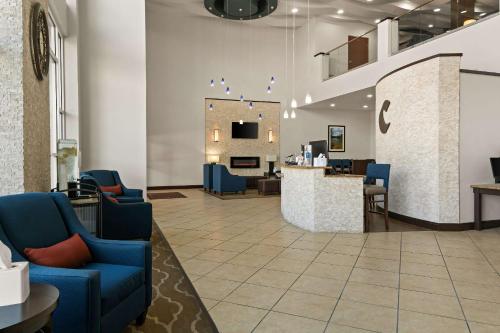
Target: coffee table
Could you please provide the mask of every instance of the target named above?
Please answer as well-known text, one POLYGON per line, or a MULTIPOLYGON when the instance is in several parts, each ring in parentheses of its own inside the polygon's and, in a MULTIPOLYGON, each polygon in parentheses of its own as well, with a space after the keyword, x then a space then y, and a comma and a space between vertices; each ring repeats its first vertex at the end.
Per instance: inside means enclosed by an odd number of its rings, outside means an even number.
POLYGON ((271 178, 267 179, 262 179, 258 180, 258 193, 264 195, 274 194, 278 194, 281 193, 281 179, 277 178, 271 178))

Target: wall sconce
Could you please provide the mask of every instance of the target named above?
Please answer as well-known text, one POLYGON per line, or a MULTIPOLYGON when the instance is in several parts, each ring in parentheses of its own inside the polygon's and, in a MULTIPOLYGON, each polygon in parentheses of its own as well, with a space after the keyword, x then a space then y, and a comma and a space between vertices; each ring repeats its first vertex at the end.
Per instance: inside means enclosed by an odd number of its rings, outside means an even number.
POLYGON ((213 142, 219 142, 219 138, 220 130, 218 129, 214 129, 213 132, 213 142))
POLYGON ((269 143, 273 143, 273 132, 274 131, 270 130, 268 132, 268 141, 269 143))

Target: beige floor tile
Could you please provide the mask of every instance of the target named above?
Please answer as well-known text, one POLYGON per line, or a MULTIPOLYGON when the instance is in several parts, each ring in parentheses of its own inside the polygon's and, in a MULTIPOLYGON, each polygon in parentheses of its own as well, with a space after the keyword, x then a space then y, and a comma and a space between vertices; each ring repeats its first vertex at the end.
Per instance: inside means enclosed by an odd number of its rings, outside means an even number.
POLYGON ((209 310, 215 306, 215 305, 219 303, 219 301, 206 298, 201 298, 202 301, 206 309, 209 310))
POLYGON ((451 247, 445 247, 441 246, 441 251, 444 256, 475 259, 483 259, 482 255, 478 250, 474 249, 466 249, 451 247))
POLYGON ((394 288, 398 288, 399 281, 398 280, 399 276, 397 273, 385 271, 374 270, 359 268, 354 268, 350 277, 349 281, 364 283, 382 286, 394 288))
POLYGON ((498 303, 494 303, 474 300, 465 299, 461 299, 460 302, 464 311, 467 320, 500 326, 500 307, 498 303))
POLYGON ((303 275, 313 276, 322 278, 335 279, 343 281, 347 280, 352 269, 347 266, 331 265, 319 263, 312 263, 306 270, 303 275))
POLYGON ((382 249, 370 248, 364 248, 361 252, 360 256, 365 257, 375 258, 382 259, 396 260, 399 261, 400 259, 400 252, 398 249, 397 251, 393 250, 382 249))
POLYGON ((313 260, 319 253, 318 251, 301 249, 287 248, 278 256, 281 258, 296 260, 309 261, 309 262, 313 260))
POLYGON ((359 236, 361 237, 351 237, 353 238, 344 235, 338 234, 329 242, 328 246, 344 245, 356 247, 361 247, 364 245, 365 241, 365 237, 359 236))
POLYGON ((293 248, 309 250, 320 251, 326 246, 326 242, 312 241, 304 240, 298 239, 300 240, 297 240, 288 247, 293 248))
POLYGON ((399 310, 399 332, 402 333, 454 333, 467 333, 468 330, 466 322, 461 320, 426 314, 403 310, 399 310))
POLYGON ((333 279, 321 278, 312 276, 302 275, 297 280, 290 289, 301 292, 309 293, 331 297, 335 298, 339 297, 346 282, 342 281, 333 279))
POLYGON ((498 274, 492 272, 488 272, 468 269, 464 269, 452 268, 447 268, 450 273, 452 280, 457 281, 469 282, 484 285, 491 285, 496 287, 500 286, 500 278, 498 274))
POLYGON ((213 248, 219 250, 224 250, 236 252, 242 252, 248 249, 253 245, 252 243, 242 242, 238 242, 229 240, 213 248))
POLYGON ((454 283, 455 289, 459 297, 464 298, 483 301, 491 302, 500 303, 500 286, 498 287, 482 285, 477 283, 469 282, 455 281, 454 283))
POLYGON ((437 278, 448 279, 450 278, 446 267, 442 266, 423 264, 418 263, 402 262, 401 265, 401 273, 425 276, 437 278))
POLYGON ((403 243, 402 246, 402 251, 406 252, 419 253, 435 255, 441 255, 441 253, 438 246, 436 245, 432 246, 428 244, 403 243))
POLYGON ((204 252, 205 250, 201 248, 189 246, 190 245, 184 245, 182 246, 176 247, 174 251, 175 255, 179 258, 192 258, 204 252))
POLYGON ((400 309, 429 314, 449 317, 462 320, 465 320, 458 300, 455 296, 447 296, 407 290, 400 290, 399 304, 400 309))
POLYGON ((316 258, 314 261, 316 262, 333 265, 339 265, 353 267, 357 259, 357 256, 348 255, 344 254, 333 253, 321 252, 316 258))
POLYGON ((327 244, 335 235, 335 233, 320 232, 318 233, 312 233, 304 234, 301 238, 300 236, 300 240, 310 241, 317 242, 323 242, 321 243, 327 244))
POLYGON ((200 297, 213 299, 216 300, 222 300, 226 297, 235 289, 241 284, 238 282, 221 279, 217 279, 205 277, 202 277, 194 282, 193 284, 197 291, 200 297))
POLYGON ((210 239, 205 239, 199 238, 189 243, 189 246, 198 247, 200 248, 209 249, 221 244, 224 241, 220 240, 210 239))
POLYGON ((364 247, 367 248, 386 249, 388 250, 399 251, 401 246, 399 242, 391 242, 379 240, 371 240, 369 239, 365 242, 364 247))
POLYGON ((461 269, 479 271, 483 271, 487 272, 494 273, 494 270, 490 264, 486 260, 477 258, 472 259, 470 258, 465 258, 451 257, 445 256, 444 258, 448 267, 454 269, 454 268, 461 269))
POLYGON ((280 298, 286 291, 286 289, 275 288, 257 285, 252 284, 244 283, 230 294, 224 301, 260 308, 265 309, 271 309, 277 302, 280 298))
POLYGON ((300 234, 294 233, 287 233, 279 232, 278 234, 272 235, 264 239, 259 243, 264 244, 279 246, 287 247, 297 240, 299 237, 300 239, 300 234))
POLYGON ((257 244, 250 247, 247 251, 246 249, 245 253, 260 255, 271 256, 275 256, 282 252, 282 251, 286 248, 277 246, 262 244, 257 244))
POLYGON ((395 272, 399 272, 399 261, 395 260, 366 257, 359 257, 356 263, 355 267, 369 269, 386 271, 395 272))
POLYGON ((455 296, 455 292, 451 280, 442 279, 436 278, 432 278, 424 276, 416 275, 400 274, 400 287, 401 289, 417 291, 425 292, 434 294, 438 294, 448 296, 455 296))
POLYGON ((311 294, 310 294, 289 290, 272 309, 275 311, 295 315, 312 319, 327 321, 329 320, 335 306, 337 300, 334 298, 311 294))
POLYGON ((278 288, 289 288, 297 278, 300 275, 296 273, 283 272, 266 269, 261 269, 255 274, 250 278, 246 281, 249 283, 278 288))
POLYGON ((264 267, 264 268, 269 269, 280 271, 295 273, 302 273, 309 266, 309 262, 305 261, 300 261, 288 259, 280 258, 275 258, 265 266, 264 267))
POLYGON ((333 253, 337 253, 351 255, 357 256, 360 254, 362 247, 360 246, 354 246, 339 244, 335 244, 329 243, 323 250, 324 252, 333 253))
POLYGON ((228 263, 240 265, 242 265, 254 267, 258 267, 258 268, 262 267, 272 260, 275 257, 271 256, 258 255, 254 254, 242 253, 230 260, 228 263))
POLYGON ((367 330, 385 333, 396 332, 397 314, 397 310, 392 308, 356 302, 341 299, 334 312, 331 321, 334 324, 343 325, 367 330))
POLYGON ((214 261, 200 260, 195 258, 184 262, 182 262, 182 266, 185 271, 189 274, 204 275, 208 273, 217 267, 221 265, 221 263, 215 262, 214 261))
POLYGON ((230 232, 226 232, 222 230, 220 230, 209 234, 202 237, 201 238, 218 240, 222 241, 226 241, 231 239, 240 234, 238 233, 230 232))
POLYGON ((346 286, 342 294, 342 299, 359 302, 390 307, 397 308, 398 304, 398 290, 395 288, 385 287, 349 281, 346 286))
POLYGON ((445 266, 445 263, 442 256, 440 255, 436 255, 420 253, 408 252, 402 252, 401 255, 401 262, 408 263, 415 263, 435 265, 441 266, 445 266))
POLYGON ((271 311, 257 327, 253 332, 258 333, 323 333, 323 332, 327 323, 320 321, 271 311))
POLYGON ((482 323, 470 322, 469 320, 469 325, 471 332, 472 333, 496 333, 500 332, 500 326, 496 326, 482 323))
POLYGON ((259 309, 223 302, 221 302, 210 310, 210 314, 214 320, 215 323, 221 333, 233 333, 251 332, 258 324, 266 314, 266 310, 259 309))
POLYGON ((208 276, 206 277, 225 279, 234 281, 243 282, 256 273, 259 268, 249 266, 229 264, 227 263, 216 268, 206 275, 208 276))
POLYGON ((357 328, 346 326, 330 323, 327 328, 325 332, 326 333, 373 333, 373 331, 369 331, 357 328))
POLYGON ((233 258, 238 255, 238 252, 227 251, 221 250, 210 249, 208 250, 203 250, 205 251, 201 254, 195 257, 196 259, 212 261, 223 263, 233 258))

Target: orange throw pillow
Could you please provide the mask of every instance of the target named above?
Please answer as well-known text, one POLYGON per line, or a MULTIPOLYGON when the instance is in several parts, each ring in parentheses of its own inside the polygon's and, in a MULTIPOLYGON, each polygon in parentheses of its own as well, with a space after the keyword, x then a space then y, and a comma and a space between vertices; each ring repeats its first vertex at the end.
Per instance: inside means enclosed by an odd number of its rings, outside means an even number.
POLYGON ((104 192, 108 192, 113 193, 116 195, 122 195, 123 192, 122 191, 121 185, 117 184, 119 185, 107 186, 100 186, 101 191, 104 192))
POLYGON ((24 249, 24 253, 28 257, 29 261, 39 265, 63 268, 76 268, 84 266, 88 262, 92 261, 92 257, 88 247, 78 234, 75 234, 66 240, 49 247, 43 248, 28 248, 24 249))

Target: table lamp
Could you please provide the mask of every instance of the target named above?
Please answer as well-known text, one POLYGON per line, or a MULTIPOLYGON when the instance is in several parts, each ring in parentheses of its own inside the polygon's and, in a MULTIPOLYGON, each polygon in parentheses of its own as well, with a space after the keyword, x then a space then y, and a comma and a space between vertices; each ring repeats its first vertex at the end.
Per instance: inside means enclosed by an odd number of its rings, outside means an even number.
POLYGON ((218 155, 207 155, 207 162, 212 164, 216 164, 219 163, 220 160, 220 156, 218 155))
POLYGON ((273 170, 274 168, 274 164, 278 159, 277 160, 277 155, 266 155, 266 162, 270 163, 269 164, 269 168, 268 172, 269 176, 275 175, 274 174, 273 170))

